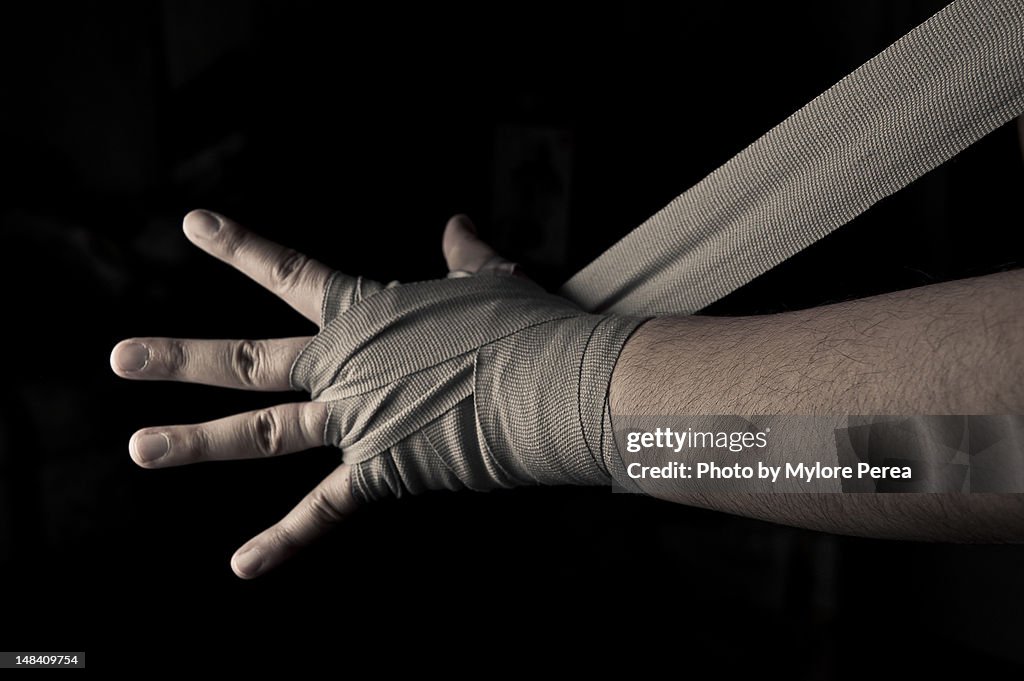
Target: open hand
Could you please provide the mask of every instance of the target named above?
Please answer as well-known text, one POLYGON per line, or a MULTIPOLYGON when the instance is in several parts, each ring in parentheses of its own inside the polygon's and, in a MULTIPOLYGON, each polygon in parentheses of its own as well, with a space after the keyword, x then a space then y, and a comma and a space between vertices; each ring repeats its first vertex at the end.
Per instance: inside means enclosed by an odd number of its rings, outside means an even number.
MULTIPOLYGON (((144 468, 159 468, 209 461, 277 456, 322 446, 328 404, 309 400, 278 405, 199 424, 150 427, 135 432, 128 447, 133 460, 144 468)), ((120 341, 114 348, 109 361, 116 375, 132 380, 168 380, 258 391, 290 391, 289 374, 292 364, 311 337, 252 340, 206 340, 140 337, 120 341)), ((275 294, 309 320, 319 325, 325 287, 334 270, 318 261, 256 235, 232 221, 209 211, 193 210, 183 221, 184 233, 194 245, 239 270, 275 294)), ((237 576, 251 579, 268 571, 317 538, 355 509, 356 501, 350 490, 349 465, 341 464, 280 521, 241 546, 230 562, 237 576)), ((471 222, 463 215, 449 219, 443 237, 443 253, 452 276, 466 276, 486 270, 512 271, 514 267, 477 238, 471 222)))

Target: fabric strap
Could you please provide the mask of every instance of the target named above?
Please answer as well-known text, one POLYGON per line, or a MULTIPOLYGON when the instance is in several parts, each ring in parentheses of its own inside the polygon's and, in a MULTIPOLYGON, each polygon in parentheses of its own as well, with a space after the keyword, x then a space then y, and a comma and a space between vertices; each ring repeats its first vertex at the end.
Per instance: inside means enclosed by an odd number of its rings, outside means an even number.
POLYGON ((353 494, 363 500, 433 489, 489 489, 527 484, 628 482, 611 428, 609 393, 612 370, 627 339, 647 315, 692 313, 734 290, 858 215, 1024 110, 1024 0, 958 0, 797 112, 624 238, 566 284, 557 298, 527 280, 497 273, 389 286, 336 273, 327 284, 321 332, 303 349, 292 367, 291 385, 330 405, 324 442, 340 447, 352 469, 353 494))
POLYGON ((562 286, 560 293, 588 310, 644 315, 693 313, 721 298, 830 233, 1024 111, 1024 2, 1020 0, 959 0, 952 3, 795 113, 624 237, 562 286))
POLYGON ((301 350, 290 371, 292 387, 309 391, 314 400, 330 404, 323 442, 343 449, 345 462, 352 465, 352 493, 362 501, 439 489, 483 490, 534 484, 600 484, 626 479, 614 444, 608 396, 612 370, 627 337, 644 320, 634 316, 590 314, 502 267, 481 274, 388 286, 335 272, 326 285, 321 331, 301 350))

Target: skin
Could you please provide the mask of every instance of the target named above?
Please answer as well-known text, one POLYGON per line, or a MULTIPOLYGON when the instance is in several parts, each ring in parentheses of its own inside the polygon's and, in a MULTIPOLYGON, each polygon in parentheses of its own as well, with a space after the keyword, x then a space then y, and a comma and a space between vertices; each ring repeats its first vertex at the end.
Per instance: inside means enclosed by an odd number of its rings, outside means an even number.
MULTIPOLYGON (((1013 271, 908 290, 795 312, 755 317, 667 317, 655 319, 639 328, 624 347, 614 371, 610 395, 613 417, 667 414, 730 415, 938 415, 1024 414, 1024 271, 1013 271)), ((645 491, 665 500, 819 530, 875 537, 956 541, 1020 541, 1024 536, 1024 494, 695 494, 670 485, 644 480, 645 491)))
MULTIPOLYGON (((799 312, 751 318, 660 318, 642 325, 627 342, 613 373, 610 398, 613 414, 812 414, 817 413, 912 414, 1023 413, 1022 367, 1024 363, 1024 297, 1020 296, 1024 274, 1015 272, 934 286, 799 312)), ((1024 503, 1009 495, 740 495, 690 496, 657 492, 660 498, 794 525, 873 536, 948 539, 1016 539, 1024 532, 1024 503)), ((322 446, 327 406, 303 400, 198 424, 143 428, 134 434, 128 446, 133 460, 144 468, 161 468, 205 461, 276 456, 322 446)), ((114 373, 131 380, 167 380, 263 391, 289 390, 289 368, 310 337, 258 340, 125 339, 114 347, 110 360, 114 373)), ((196 210, 184 217, 183 229, 190 242, 264 286, 313 323, 318 323, 325 284, 332 270, 317 261, 258 236, 223 216, 196 210)), ((355 511, 347 464, 341 464, 280 521, 241 546, 230 561, 235 574, 246 579, 266 573, 355 511)), ((511 272, 512 265, 477 238, 469 218, 455 215, 446 225, 442 245, 448 268, 473 273, 493 268, 511 272)))
MULTIPOLYGON (((278 456, 322 446, 327 404, 307 401, 279 405, 199 424, 150 427, 135 432, 128 447, 134 462, 145 468, 162 468, 206 461, 278 456)), ((133 380, 168 380, 258 391, 291 391, 288 375, 292 362, 311 337, 256 340, 205 340, 141 337, 123 340, 113 348, 110 358, 111 369, 119 376, 133 380)), ((198 209, 184 216, 184 234, 194 245, 243 273, 272 292, 315 325, 319 323, 325 284, 333 270, 313 259, 258 236, 228 218, 198 209)), ((316 539, 356 509, 350 489, 348 465, 341 464, 280 521, 241 546, 231 559, 232 570, 246 580, 267 572, 316 539)), ((511 272, 514 266, 477 238, 470 219, 457 214, 446 223, 442 246, 448 268, 473 273, 493 269, 511 272)))

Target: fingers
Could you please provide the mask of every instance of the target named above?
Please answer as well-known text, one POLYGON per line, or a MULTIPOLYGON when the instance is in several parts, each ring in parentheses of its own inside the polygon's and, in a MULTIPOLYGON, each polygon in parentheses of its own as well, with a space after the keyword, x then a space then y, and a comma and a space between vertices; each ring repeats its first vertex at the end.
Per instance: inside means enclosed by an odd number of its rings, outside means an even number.
POLYGON ((278 296, 308 319, 319 324, 325 284, 332 271, 325 265, 293 250, 282 246, 250 232, 231 220, 209 211, 193 210, 184 217, 183 226, 186 236, 198 247, 242 272, 278 296))
POLYGON ((309 341, 308 337, 263 340, 198 340, 163 338, 137 338, 121 341, 112 350, 110 361, 113 371, 121 377, 136 380, 168 380, 258 391, 277 391, 290 390, 289 373, 294 360, 309 341))
POLYGON ((250 579, 265 573, 286 560, 303 547, 313 542, 354 511, 357 504, 351 492, 350 481, 350 466, 342 464, 328 476, 279 522, 261 533, 242 546, 234 555, 231 562, 233 571, 241 578, 250 579))
POLYGON ((468 217, 460 214, 452 217, 446 225, 442 241, 442 249, 449 270, 463 270, 474 273, 485 263, 498 254, 490 246, 479 239, 476 234, 476 228, 468 217))
POLYGON ((279 405, 199 424, 148 428, 134 433, 129 445, 130 454, 138 465, 148 468, 161 468, 208 461, 272 457, 318 447, 324 445, 324 432, 328 411, 327 403, 304 402, 279 405))
POLYGON ((443 235, 442 248, 449 271, 453 273, 473 274, 488 271, 495 271, 507 274, 519 274, 516 264, 503 258, 489 245, 478 238, 475 227, 466 215, 456 215, 448 221, 443 235))

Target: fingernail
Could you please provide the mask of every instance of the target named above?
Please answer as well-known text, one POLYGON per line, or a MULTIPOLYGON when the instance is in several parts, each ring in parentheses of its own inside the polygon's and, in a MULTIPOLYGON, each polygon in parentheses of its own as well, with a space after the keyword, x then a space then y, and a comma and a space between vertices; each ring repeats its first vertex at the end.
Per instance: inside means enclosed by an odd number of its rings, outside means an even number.
POLYGON ((165 434, 161 433, 154 434, 147 434, 137 437, 134 443, 134 450, 139 460, 143 462, 151 462, 160 458, 169 452, 170 445, 169 440, 165 434))
POLYGON ((259 549, 254 547, 247 550, 235 556, 234 563, 236 570, 246 577, 251 577, 256 576, 263 564, 263 558, 259 549))
POLYGON ((149 351, 147 347, 139 343, 131 342, 120 345, 116 350, 114 359, 117 366, 121 371, 132 372, 142 370, 148 364, 149 356, 149 351))
POLYGON ((187 229, 196 236, 204 238, 210 238, 216 235, 221 227, 221 222, 219 218, 213 214, 204 210, 194 210, 185 216, 185 224, 187 229))

